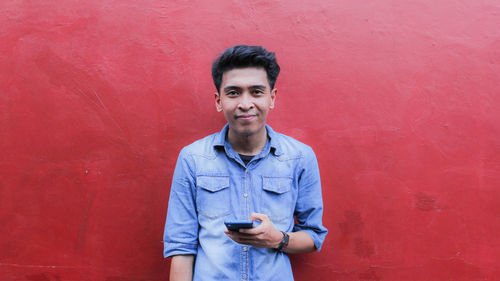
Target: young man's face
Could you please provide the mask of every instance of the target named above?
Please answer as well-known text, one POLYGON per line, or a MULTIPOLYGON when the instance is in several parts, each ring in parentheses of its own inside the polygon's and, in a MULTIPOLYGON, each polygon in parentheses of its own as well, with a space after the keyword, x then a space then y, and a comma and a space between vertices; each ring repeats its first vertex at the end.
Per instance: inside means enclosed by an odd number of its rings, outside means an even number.
POLYGON ((270 109, 274 107, 274 103, 276 95, 276 89, 271 89, 267 77, 266 71, 262 68, 249 67, 229 70, 223 74, 220 92, 215 94, 216 104, 217 110, 223 112, 225 117, 229 124, 230 130, 240 136, 249 136, 260 133, 264 130, 267 116, 270 109))

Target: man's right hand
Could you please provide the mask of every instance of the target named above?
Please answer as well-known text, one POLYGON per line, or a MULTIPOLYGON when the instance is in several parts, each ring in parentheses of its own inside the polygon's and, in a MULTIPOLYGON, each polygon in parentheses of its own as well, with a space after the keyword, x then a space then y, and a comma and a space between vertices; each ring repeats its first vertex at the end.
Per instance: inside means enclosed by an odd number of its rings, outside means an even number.
POLYGON ((283 238, 281 231, 277 230, 272 223, 267 215, 258 213, 252 213, 250 220, 254 221, 258 220, 262 222, 257 227, 249 229, 240 229, 238 233, 238 231, 233 231, 225 230, 224 232, 234 241, 238 243, 252 246, 260 248, 277 248, 283 238))
POLYGON ((192 281, 193 279, 194 256, 195 255, 177 255, 172 257, 170 269, 170 276, 169 281, 192 281))

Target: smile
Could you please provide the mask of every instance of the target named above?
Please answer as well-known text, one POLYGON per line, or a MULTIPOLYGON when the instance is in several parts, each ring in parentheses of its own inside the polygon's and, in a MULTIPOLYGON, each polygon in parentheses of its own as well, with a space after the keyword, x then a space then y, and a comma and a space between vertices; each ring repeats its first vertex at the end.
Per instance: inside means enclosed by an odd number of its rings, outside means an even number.
POLYGON ((256 115, 238 115, 240 116, 236 116, 236 120, 237 119, 245 121, 249 121, 256 117, 256 115))

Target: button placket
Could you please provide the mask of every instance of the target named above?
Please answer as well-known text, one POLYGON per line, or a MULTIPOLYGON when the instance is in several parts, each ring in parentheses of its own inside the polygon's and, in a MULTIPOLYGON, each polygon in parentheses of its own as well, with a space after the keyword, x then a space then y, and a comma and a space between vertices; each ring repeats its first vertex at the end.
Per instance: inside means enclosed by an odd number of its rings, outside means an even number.
POLYGON ((248 168, 245 170, 244 183, 245 181, 244 187, 244 191, 243 195, 245 204, 245 214, 248 219, 250 216, 250 204, 248 199, 250 187, 250 174, 248 168))
MULTIPOLYGON (((249 195, 251 181, 251 177, 248 168, 246 168, 244 174, 244 189, 243 194, 245 209, 245 214, 248 219, 250 216, 250 203, 248 199, 249 195)), ((248 276, 250 263, 249 260, 249 255, 248 246, 244 246, 241 248, 242 252, 243 257, 244 255, 245 265, 242 267, 245 269, 241 276, 242 280, 247 280, 248 276)))

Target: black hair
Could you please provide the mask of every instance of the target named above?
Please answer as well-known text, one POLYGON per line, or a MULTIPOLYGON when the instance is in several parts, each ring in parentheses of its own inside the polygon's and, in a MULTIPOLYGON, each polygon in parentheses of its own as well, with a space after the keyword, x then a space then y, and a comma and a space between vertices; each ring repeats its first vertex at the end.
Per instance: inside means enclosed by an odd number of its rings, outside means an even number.
POLYGON ((255 67, 262 67, 266 71, 269 84, 272 90, 273 89, 280 71, 280 68, 275 57, 275 53, 269 52, 261 46, 256 46, 238 45, 227 49, 215 60, 212 66, 212 77, 218 92, 220 92, 220 87, 222 80, 223 73, 236 68, 255 67))

